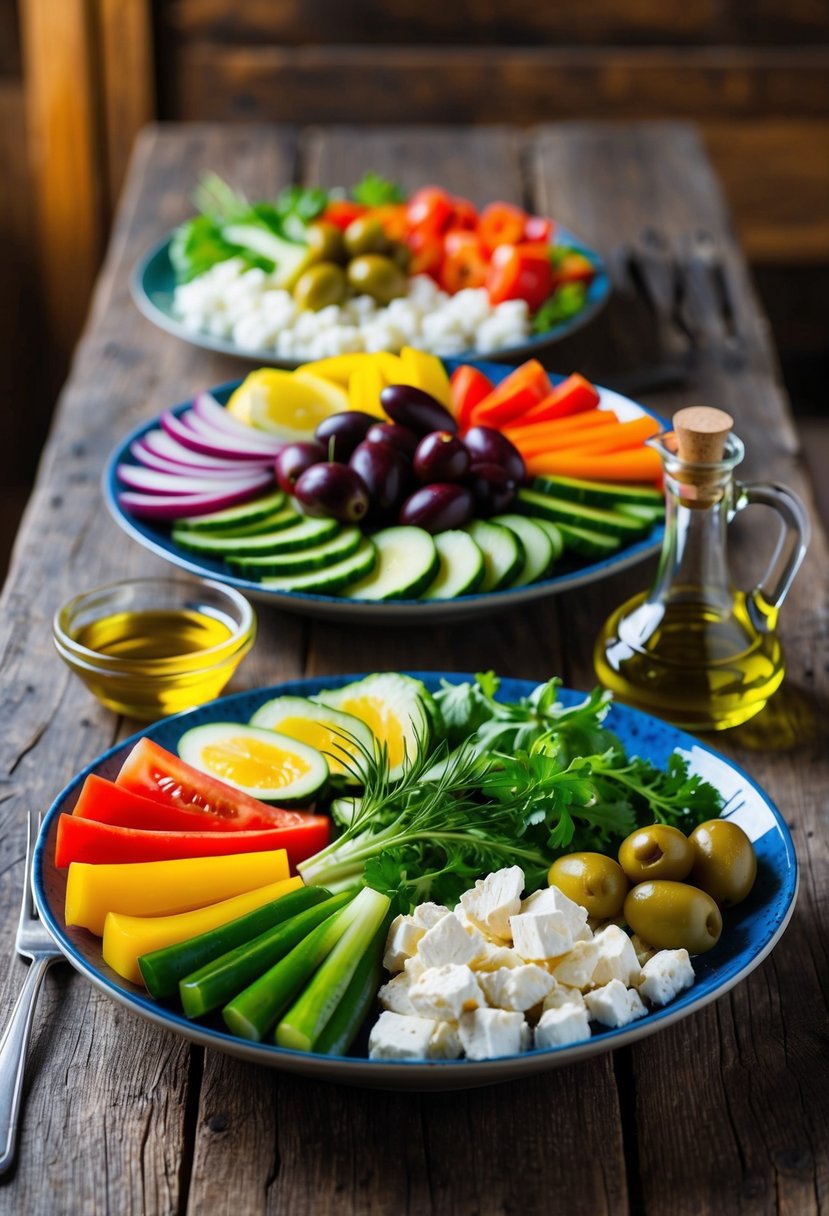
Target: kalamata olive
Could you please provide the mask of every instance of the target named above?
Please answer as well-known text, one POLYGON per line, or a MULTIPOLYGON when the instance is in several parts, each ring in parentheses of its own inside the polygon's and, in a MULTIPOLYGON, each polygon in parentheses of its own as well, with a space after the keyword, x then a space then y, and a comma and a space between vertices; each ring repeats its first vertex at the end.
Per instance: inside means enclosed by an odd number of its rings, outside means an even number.
POLYGON ((346 228, 343 235, 344 244, 349 257, 354 258, 367 254, 383 254, 390 253, 389 241, 382 225, 378 219, 369 215, 364 215, 353 220, 346 228))
POLYGON ((416 525, 433 534, 464 526, 473 517, 474 504, 471 492, 466 487, 456 483, 435 483, 416 490, 402 505, 399 515, 399 524, 416 525))
POLYGON ((509 508, 513 501, 517 490, 517 484, 502 465, 490 463, 473 463, 466 478, 466 483, 472 491, 478 514, 485 517, 501 513, 509 508))
POLYGON ((343 263, 347 260, 342 230, 335 225, 324 221, 316 221, 307 228, 307 241, 310 249, 316 261, 343 263))
POLYGON ((549 884, 556 887, 572 900, 586 909, 589 915, 603 920, 616 918, 621 912, 629 887, 629 882, 622 869, 612 858, 597 853, 581 852, 559 857, 551 866, 548 877, 549 884))
POLYGON ((365 517, 370 505, 368 490, 357 472, 346 465, 330 462, 325 462, 311 466, 298 478, 293 493, 309 515, 335 518, 345 523, 357 523, 365 517))
POLYGON ((432 396, 419 388, 409 385, 390 385, 381 390, 380 399, 383 408, 393 421, 410 428, 421 436, 434 431, 446 431, 452 434, 457 433, 457 423, 449 412, 432 396))
POLYGON ((372 516, 378 519, 391 508, 399 506, 410 487, 411 473, 408 463, 403 454, 388 444, 375 444, 365 441, 357 445, 348 464, 359 474, 369 493, 372 516))
POLYGON ((409 428, 395 423, 388 423, 376 422, 366 433, 365 440, 371 443, 386 443, 397 449, 409 459, 412 458, 420 440, 420 436, 409 428))
POLYGON ((469 453, 461 440, 447 431, 434 431, 427 435, 420 441, 413 458, 413 466, 416 477, 423 483, 460 481, 469 470, 470 462, 469 453))
POLYGON ((393 261, 389 258, 377 253, 367 253, 355 258, 348 264, 347 271, 348 282, 354 290, 361 294, 370 295, 379 305, 386 305, 393 299, 405 296, 407 292, 408 280, 404 271, 393 261))
POLYGON ((722 907, 728 907, 743 901, 752 889, 757 874, 757 860, 753 845, 744 831, 734 822, 727 820, 712 820, 700 825, 690 834, 690 844, 693 851, 692 882, 707 893, 722 907))
POLYGON ((714 900, 705 892, 686 883, 667 880, 649 880, 633 887, 625 898, 623 909, 624 919, 633 931, 648 944, 659 949, 685 949, 692 954, 703 953, 717 944, 722 930, 722 917, 714 900))
POLYGON ((345 298, 347 291, 345 272, 339 265, 329 261, 323 261, 312 265, 300 275, 293 289, 293 298, 298 308, 311 311, 318 311, 331 305, 340 304, 345 298))
POLYGON ((470 453, 472 464, 497 464, 503 466, 513 479, 520 484, 525 479, 526 471, 522 456, 509 439, 494 428, 483 426, 476 426, 467 431, 463 439, 470 453))
POLYGON ((275 473, 278 484, 285 493, 293 494, 296 481, 304 471, 314 465, 326 460, 326 450, 321 444, 314 440, 286 444, 275 457, 275 473))
POLYGON ((348 461, 352 453, 365 437, 368 430, 377 420, 376 416, 360 411, 343 411, 323 419, 316 428, 315 437, 323 446, 326 454, 325 458, 344 463, 348 461))
POLYGON ((690 874, 694 858, 693 849, 687 837, 678 828, 656 823, 636 830, 623 841, 618 852, 619 863, 631 882, 637 883, 650 879, 663 879, 682 881, 690 874))

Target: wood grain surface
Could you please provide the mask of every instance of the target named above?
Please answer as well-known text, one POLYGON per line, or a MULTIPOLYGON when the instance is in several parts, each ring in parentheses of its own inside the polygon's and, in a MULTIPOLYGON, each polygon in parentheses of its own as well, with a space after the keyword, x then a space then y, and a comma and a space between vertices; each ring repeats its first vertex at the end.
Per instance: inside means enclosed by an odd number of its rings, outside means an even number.
MULTIPOLYGON (((817 1213, 829 1210, 827 952, 829 719, 826 540, 819 529, 781 617, 789 667, 785 686, 755 722, 715 739, 778 802, 793 833, 802 870, 799 906, 782 943, 751 977, 712 1007, 633 1047, 523 1082, 485 1090, 428 1095, 351 1090, 279 1075, 188 1044, 128 1014, 63 966, 46 979, 30 1055, 19 1162, 0 1186, 0 1211, 48 1216, 79 1213, 375 1213, 556 1213, 595 1216, 601 1213, 817 1213)), ((128 296, 128 274, 139 254, 189 211, 188 195, 200 171, 211 168, 256 197, 293 180, 349 183, 370 167, 412 186, 434 179, 481 202, 496 194, 547 209, 606 253, 654 223, 672 237, 702 225, 721 241, 735 285, 746 359, 740 370, 707 358, 689 388, 647 399, 661 414, 700 401, 729 410, 747 447, 744 478, 783 481, 811 500, 772 348, 715 180, 696 136, 685 126, 582 123, 517 133, 509 129, 302 130, 202 125, 148 129, 139 141, 104 269, 17 546, 0 613, 0 953, 10 958, 21 883, 25 811, 46 807, 75 771, 133 728, 100 708, 51 652, 50 616, 69 594, 122 576, 164 574, 166 565, 123 537, 102 508, 98 476, 108 452, 128 429, 201 388, 244 374, 245 365, 186 346, 139 318, 128 296)), ((238 690, 305 674, 404 668, 497 671, 536 680, 558 673, 573 687, 592 685, 591 644, 608 611, 653 574, 648 563, 598 584, 492 620, 420 632, 325 625, 262 608, 258 643, 233 683, 238 690)), ((601 320, 549 353, 554 369, 608 375, 655 355, 634 304, 620 292, 601 320)), ((767 519, 737 533, 734 554, 747 581, 759 574, 753 538, 769 544, 767 519)), ((5 1018, 22 981, 24 963, 14 960, 0 982, 0 1018, 5 1018)))

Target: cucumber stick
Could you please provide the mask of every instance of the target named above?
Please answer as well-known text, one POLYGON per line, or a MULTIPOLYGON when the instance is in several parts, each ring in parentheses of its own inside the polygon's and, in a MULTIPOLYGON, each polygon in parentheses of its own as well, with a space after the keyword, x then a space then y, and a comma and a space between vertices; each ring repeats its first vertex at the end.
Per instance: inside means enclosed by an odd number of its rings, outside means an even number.
MULTIPOLYGON (((330 897, 327 891, 320 889, 323 895, 315 901, 306 900, 306 906, 291 917, 272 927, 246 937, 224 953, 185 975, 177 986, 182 1006, 187 1017, 199 1017, 228 1002, 282 958, 320 924, 347 903, 351 897, 350 892, 330 897)), ((314 888, 305 888, 295 894, 305 894, 314 888)))
POLYGON ((302 1051, 312 1051, 324 1029, 345 996, 362 959, 371 946, 390 908, 390 901, 388 897, 369 888, 363 888, 346 911, 352 914, 351 922, 297 1000, 279 1022, 275 1036, 277 1045, 302 1051))
POLYGON ((382 977, 382 960, 389 926, 394 916, 390 910, 384 918, 371 943, 359 959, 351 980, 342 998, 317 1039, 314 1051, 319 1054, 342 1055, 349 1050, 374 1003, 382 977))
POLYGON ((222 1010, 223 1019, 231 1032, 249 1040, 261 1041, 275 1025, 281 1016, 291 1005, 303 987, 359 915, 360 909, 355 910, 356 898, 316 927, 272 967, 234 997, 222 1010))

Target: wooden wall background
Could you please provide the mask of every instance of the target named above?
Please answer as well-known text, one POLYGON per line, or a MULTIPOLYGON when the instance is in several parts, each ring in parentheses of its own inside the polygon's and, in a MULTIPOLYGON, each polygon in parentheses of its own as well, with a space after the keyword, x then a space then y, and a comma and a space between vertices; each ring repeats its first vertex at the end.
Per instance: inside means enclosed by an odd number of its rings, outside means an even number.
POLYGON ((0 0, 0 343, 16 354, 0 366, 0 475, 4 489, 29 476, 52 398, 81 325, 135 133, 149 119, 360 123, 505 122, 525 124, 560 119, 681 117, 699 122, 784 348, 825 365, 829 333, 825 302, 829 276, 829 0, 548 0, 263 0, 0 0))

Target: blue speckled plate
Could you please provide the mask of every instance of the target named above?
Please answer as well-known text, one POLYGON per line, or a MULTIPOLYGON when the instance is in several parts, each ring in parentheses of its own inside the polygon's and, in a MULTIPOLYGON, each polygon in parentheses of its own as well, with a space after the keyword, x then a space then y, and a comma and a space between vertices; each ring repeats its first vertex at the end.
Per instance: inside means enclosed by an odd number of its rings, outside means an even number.
MULTIPOLYGON (((120 978, 103 962, 99 940, 86 930, 66 926, 63 916, 67 872, 56 870, 53 861, 58 816, 73 809, 85 777, 92 772, 113 779, 138 734, 92 762, 60 793, 44 820, 34 859, 35 893, 40 913, 69 962, 107 995, 139 1015, 197 1042, 252 1062, 334 1082, 383 1088, 448 1089, 478 1086, 508 1080, 578 1061, 591 1055, 631 1043, 667 1027, 717 999, 745 977, 768 955, 783 933, 793 912, 798 882, 794 845, 780 812, 742 770, 691 736, 640 712, 616 704, 606 722, 618 734, 625 748, 663 767, 671 751, 678 750, 690 763, 691 769, 720 788, 726 801, 726 815, 740 825, 752 839, 758 859, 758 877, 749 898, 725 913, 722 939, 711 952, 693 959, 697 982, 668 1006, 623 1029, 598 1032, 586 1043, 483 1062, 460 1061, 396 1063, 353 1057, 323 1057, 237 1039, 222 1029, 220 1021, 209 1026, 191 1022, 172 1009, 150 999, 142 989, 120 978)), ((247 720, 263 702, 279 694, 309 695, 359 679, 358 674, 290 682, 277 687, 228 696, 189 712, 165 719, 141 732, 172 751, 185 730, 208 721, 247 720)), ((532 691, 532 683, 504 678, 499 696, 512 701, 532 691)), ((473 677, 454 674, 417 673, 433 691, 443 677, 455 683, 473 677)), ((564 690, 561 695, 567 705, 578 701, 582 695, 564 690)))
MULTIPOLYGON (((186 571, 233 585, 252 598, 308 616, 358 623, 408 624, 464 619, 518 607, 566 590, 571 590, 620 571, 659 551, 664 530, 661 522, 637 541, 622 548, 608 558, 592 561, 567 555, 557 563, 552 576, 527 586, 462 596, 450 601, 398 600, 379 603, 349 599, 338 596, 279 592, 232 573, 223 561, 186 551, 172 541, 169 527, 160 522, 139 519, 122 508, 118 500, 119 485, 116 470, 121 462, 136 464, 129 447, 140 436, 161 424, 155 419, 136 428, 113 451, 104 470, 102 485, 107 506, 119 526, 146 548, 186 571)), ((623 421, 649 413, 642 406, 610 390, 600 388, 600 407, 614 410, 623 421)), ((499 364, 475 363, 496 384, 511 370, 499 364)), ((240 381, 235 381, 210 390, 220 403, 225 404, 240 381)), ((190 407, 191 401, 175 406, 172 413, 180 414, 190 407)), ((450 375, 461 360, 445 360, 450 375)), ((551 375, 554 383, 564 377, 551 375)))
MULTIPOLYGON (((291 368, 298 366, 301 361, 279 358, 272 349, 243 348, 231 340, 215 337, 206 332, 192 330, 184 326, 173 310, 173 301, 176 279, 169 255, 171 237, 168 233, 135 267, 130 278, 130 288, 135 304, 145 317, 161 329, 198 347, 256 362, 258 365, 291 368)), ((611 293, 611 283, 600 255, 560 226, 556 231, 556 243, 577 249, 593 263, 596 273, 588 288, 584 306, 575 316, 543 333, 528 339, 522 344, 501 350, 496 357, 508 362, 537 353, 585 325, 606 305, 611 293)), ((476 357, 476 351, 463 352, 460 358, 467 359, 476 357)))

